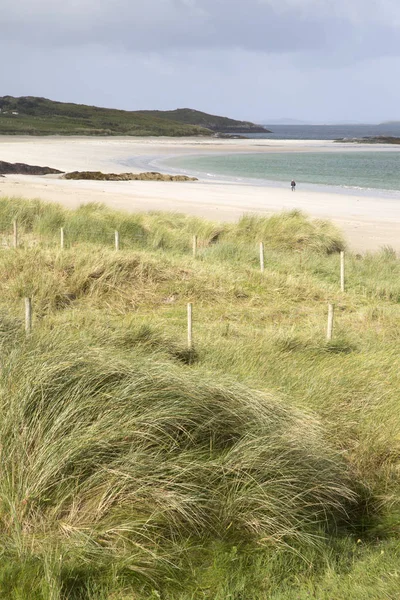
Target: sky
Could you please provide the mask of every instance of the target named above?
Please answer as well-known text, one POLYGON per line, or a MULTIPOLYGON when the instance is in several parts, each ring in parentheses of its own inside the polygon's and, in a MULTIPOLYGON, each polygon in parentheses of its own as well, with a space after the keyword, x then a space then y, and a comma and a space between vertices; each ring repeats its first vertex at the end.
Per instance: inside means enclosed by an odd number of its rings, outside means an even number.
POLYGON ((144 109, 167 110, 188 107, 235 118, 267 123, 270 119, 290 118, 315 122, 356 122, 369 123, 400 119, 400 0, 17 0, 0 0, 0 95, 47 97, 51 99, 133 110, 144 109))

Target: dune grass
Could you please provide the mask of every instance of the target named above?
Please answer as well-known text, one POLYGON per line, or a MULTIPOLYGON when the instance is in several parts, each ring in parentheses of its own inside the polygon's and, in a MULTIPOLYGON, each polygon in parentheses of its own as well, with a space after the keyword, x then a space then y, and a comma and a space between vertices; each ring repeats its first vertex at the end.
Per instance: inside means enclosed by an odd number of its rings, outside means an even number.
MULTIPOLYGON (((326 221, 311 221, 299 211, 294 211, 267 218, 244 216, 237 225, 221 225, 196 217, 165 213, 131 214, 110 210, 106 206, 96 203, 88 203, 75 210, 68 210, 59 205, 46 203, 39 200, 29 201, 19 198, 0 198, 0 231, 3 235, 4 243, 7 243, 7 234, 11 235, 13 219, 17 219, 22 233, 34 235, 34 241, 51 242, 59 239, 60 227, 64 227, 66 244, 69 248, 77 243, 94 243, 112 247, 114 242, 114 231, 119 230, 122 248, 127 249, 141 247, 152 249, 162 249, 177 253, 189 253, 192 246, 191 236, 198 235, 201 245, 206 246, 216 241, 233 242, 252 242, 258 239, 264 239, 268 246, 294 250, 310 249, 330 253, 343 248, 344 243, 339 231, 326 221)), ((25 238, 25 243, 29 244, 29 238, 25 238)))
POLYGON ((0 598, 43 600, 84 599, 253 600, 397 598, 398 573, 400 417, 398 391, 400 386, 399 342, 400 261, 391 249, 362 257, 346 252, 347 291, 340 293, 338 252, 345 244, 336 228, 293 211, 267 219, 245 216, 238 224, 220 225, 181 215, 156 214, 128 215, 90 204, 72 212, 55 205, 16 199, 0 199, 0 231, 5 246, 0 251, 0 346, 2 355, 0 397, 0 518, 1 536, 0 598), (186 347, 186 302, 194 302, 194 352, 186 347), (23 297, 33 298, 33 333, 27 339, 23 330, 23 297), (325 340, 327 301, 337 305, 334 341, 325 340), (9 248, 13 218, 18 218, 21 248, 9 248), (266 273, 259 273, 258 241, 265 241, 266 273), (191 257, 191 236, 200 238, 197 259, 191 257), (67 248, 59 250, 59 227, 65 227, 67 248), (113 250, 114 229, 121 231, 121 251, 113 250))
MULTIPOLYGON (((209 383, 204 372, 184 371, 165 362, 137 356, 128 361, 115 360, 112 353, 93 349, 82 356, 82 348, 62 335, 35 339, 11 353, 3 374, 3 387, 13 393, 2 398, 1 433, 2 444, 1 517, 4 555, 30 557, 40 562, 52 552, 78 564, 82 561, 99 569, 112 567, 132 573, 132 578, 156 581, 171 568, 172 557, 187 540, 199 545, 213 538, 243 543, 255 540, 270 547, 299 547, 316 544, 326 531, 336 531, 356 500, 341 455, 329 447, 315 418, 286 407, 270 397, 230 384, 209 383)), ((62 573, 54 573, 55 580, 62 586, 62 573)))

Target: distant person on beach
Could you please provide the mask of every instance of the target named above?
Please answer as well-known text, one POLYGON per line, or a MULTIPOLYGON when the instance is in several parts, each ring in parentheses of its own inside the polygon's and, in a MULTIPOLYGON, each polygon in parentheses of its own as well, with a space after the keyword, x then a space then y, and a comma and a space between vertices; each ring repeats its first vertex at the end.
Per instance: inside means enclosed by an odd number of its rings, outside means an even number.
POLYGON ((293 179, 291 182, 291 188, 292 192, 295 191, 296 185, 296 183, 293 179))

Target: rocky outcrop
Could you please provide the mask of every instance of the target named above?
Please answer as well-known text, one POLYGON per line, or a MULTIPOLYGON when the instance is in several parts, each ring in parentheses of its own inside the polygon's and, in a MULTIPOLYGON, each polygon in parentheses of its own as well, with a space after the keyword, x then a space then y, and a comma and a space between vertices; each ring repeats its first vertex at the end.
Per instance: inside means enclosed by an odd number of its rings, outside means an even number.
POLYGON ((217 138, 226 139, 248 139, 245 135, 233 134, 224 133, 220 132, 216 132, 213 137, 217 138))
POLYGON ((34 166, 22 163, 11 163, 0 161, 0 174, 4 175, 9 174, 16 174, 39 175, 56 174, 60 174, 63 172, 49 167, 34 166))
POLYGON ((343 138, 335 140, 335 142, 347 143, 370 144, 389 144, 400 145, 400 137, 388 136, 381 135, 383 136, 368 136, 361 138, 343 138))
POLYGON ((84 171, 83 172, 75 171, 74 172, 66 173, 63 177, 64 179, 73 180, 87 180, 110 181, 190 181, 197 181, 197 178, 181 175, 175 175, 163 174, 156 172, 132 173, 119 173, 121 174, 84 171))

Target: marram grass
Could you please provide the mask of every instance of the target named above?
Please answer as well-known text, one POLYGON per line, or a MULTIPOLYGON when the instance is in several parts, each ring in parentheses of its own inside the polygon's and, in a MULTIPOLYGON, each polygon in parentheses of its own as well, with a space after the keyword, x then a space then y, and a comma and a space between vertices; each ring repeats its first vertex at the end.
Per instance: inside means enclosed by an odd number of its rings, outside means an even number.
POLYGON ((319 220, 311 221, 300 211, 293 211, 270 217, 245 216, 235 225, 221 225, 195 217, 166 213, 130 214, 109 209, 103 205, 95 203, 88 203, 75 210, 69 210, 55 204, 45 203, 39 200, 29 201, 19 198, 0 198, 0 232, 4 235, 11 234, 13 221, 17 219, 21 233, 26 234, 25 243, 29 244, 29 234, 34 235, 34 241, 59 240, 60 228, 64 226, 66 246, 69 247, 77 243, 96 243, 105 246, 113 247, 115 229, 120 232, 121 248, 140 248, 172 250, 176 253, 189 253, 192 246, 192 235, 198 235, 200 245, 208 245, 218 241, 252 243, 264 240, 267 247, 296 250, 309 249, 328 254, 344 248, 343 238, 337 229, 328 222, 319 220))
POLYGON ((399 329, 400 265, 396 254, 388 248, 365 257, 346 252, 346 294, 340 293, 337 250, 344 247, 340 234, 329 223, 312 222, 297 212, 261 219, 247 215, 237 224, 222 225, 178 215, 160 214, 126 215, 93 204, 71 212, 52 204, 5 199, 0 201, 0 230, 4 245, 0 252, 0 342, 1 356, 0 427, 0 550, 0 598, 44 600, 118 600, 160 598, 167 600, 284 600, 313 597, 324 599, 396 598, 399 522, 399 329), (23 328, 23 297, 33 297, 33 333, 26 339, 23 328), (186 302, 194 302, 194 353, 186 345, 186 302), (325 342, 327 302, 336 303, 334 340, 325 342), (21 247, 11 248, 13 218, 18 218, 21 247), (259 273, 259 241, 265 241, 265 274, 259 273), (114 250, 114 229, 122 231, 120 252, 114 250), (199 237, 197 260, 191 256, 192 235, 199 237), (59 249, 59 227, 65 227, 66 249, 59 249))
MULTIPOLYGON (((205 374, 181 369, 159 359, 132 356, 131 360, 116 360, 108 351, 82 348, 65 335, 37 337, 11 351, 3 368, 0 413, 1 466, 0 495, 2 505, 0 524, 3 534, 0 547, 4 556, 25 557, 43 564, 49 552, 98 566, 128 569, 134 575, 156 580, 160 572, 174 566, 173 547, 190 539, 192 544, 206 544, 211 540, 229 540, 233 543, 253 542, 273 548, 286 547, 306 548, 345 525, 357 497, 342 455, 330 447, 316 418, 287 407, 272 398, 233 384, 210 382, 205 374)), ((62 583, 61 573, 55 572, 54 577, 62 583)))

